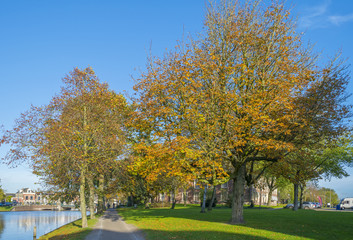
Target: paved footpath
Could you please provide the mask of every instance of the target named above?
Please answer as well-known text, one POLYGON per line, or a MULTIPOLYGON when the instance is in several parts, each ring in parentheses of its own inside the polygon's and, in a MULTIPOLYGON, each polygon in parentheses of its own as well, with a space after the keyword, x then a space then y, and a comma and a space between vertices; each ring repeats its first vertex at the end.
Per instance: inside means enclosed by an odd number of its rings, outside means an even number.
POLYGON ((144 240, 144 239, 141 233, 137 228, 132 225, 125 223, 122 219, 117 213, 116 209, 108 209, 104 214, 99 220, 95 226, 93 231, 87 236, 85 240, 111 240, 115 239, 122 240, 144 240))

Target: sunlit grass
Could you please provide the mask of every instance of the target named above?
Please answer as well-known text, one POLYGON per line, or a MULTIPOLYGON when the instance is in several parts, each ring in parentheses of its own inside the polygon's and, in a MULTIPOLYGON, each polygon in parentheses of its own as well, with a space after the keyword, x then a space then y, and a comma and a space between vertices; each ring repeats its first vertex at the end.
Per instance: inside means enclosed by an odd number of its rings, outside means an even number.
POLYGON ((1 206, 0 208, 0 212, 5 211, 10 211, 14 208, 11 206, 1 206))
POLYGON ((193 206, 189 207, 179 207, 175 210, 167 209, 119 209, 118 211, 128 223, 133 224, 145 232, 147 239, 221 239, 327 239, 352 239, 353 233, 353 213, 331 212, 322 212, 311 210, 300 210, 296 212, 286 209, 275 210, 263 209, 244 209, 244 215, 246 222, 244 225, 232 225, 228 224, 231 214, 230 209, 223 208, 215 209, 211 212, 202 214, 199 207, 193 206))
POLYGON ((94 226, 98 221, 99 216, 102 216, 97 214, 95 219, 90 219, 88 215, 88 228, 81 228, 81 226, 82 220, 80 219, 73 222, 67 224, 47 234, 40 237, 39 240, 59 240, 63 239, 68 240, 82 240, 92 231, 94 226))

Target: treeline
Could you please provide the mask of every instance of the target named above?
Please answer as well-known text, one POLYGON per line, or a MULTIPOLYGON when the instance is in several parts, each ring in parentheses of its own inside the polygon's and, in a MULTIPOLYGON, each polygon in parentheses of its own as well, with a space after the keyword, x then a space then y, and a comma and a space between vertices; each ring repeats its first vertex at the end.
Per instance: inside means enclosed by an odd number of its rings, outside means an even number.
POLYGON ((189 183, 196 179, 204 188, 204 204, 208 188, 233 180, 231 224, 243 223, 244 186, 252 187, 259 184, 259 179, 266 179, 268 186, 275 190, 279 179, 284 178, 293 183, 295 208, 307 181, 324 177, 340 177, 348 175, 343 168, 352 163, 352 138, 348 121, 351 113, 351 106, 344 103, 348 96, 346 90, 349 79, 347 67, 338 55, 322 64, 322 60, 303 42, 301 34, 297 33, 289 11, 278 0, 268 4, 261 1, 247 1, 243 4, 230 1, 222 1, 217 5, 209 5, 204 22, 204 31, 197 38, 181 44, 161 58, 155 57, 149 58, 146 71, 137 79, 134 87, 135 97, 128 101, 123 96, 109 89, 107 84, 100 82, 91 68, 75 69, 64 78, 62 90, 49 104, 39 107, 34 106, 17 120, 14 128, 4 133, 0 143, 10 144, 12 148, 5 157, 7 163, 17 165, 26 160, 47 185, 54 186, 62 199, 72 199, 79 194, 83 219, 82 226, 86 227, 86 201, 93 215, 95 193, 99 196, 99 209, 102 210, 102 197, 107 193, 117 191, 133 195, 135 199, 145 204, 159 193, 169 191, 175 204, 175 191, 180 188, 186 189, 189 183))

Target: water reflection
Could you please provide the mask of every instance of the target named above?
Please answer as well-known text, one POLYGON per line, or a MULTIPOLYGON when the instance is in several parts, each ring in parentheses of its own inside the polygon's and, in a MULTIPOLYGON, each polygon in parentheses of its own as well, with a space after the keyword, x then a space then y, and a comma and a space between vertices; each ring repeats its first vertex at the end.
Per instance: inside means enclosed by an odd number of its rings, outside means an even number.
POLYGON ((79 211, 30 211, 26 212, 0 212, 0 239, 30 239, 33 235, 33 229, 35 225, 37 228, 37 237, 49 232, 65 224, 79 219, 81 215, 79 211))

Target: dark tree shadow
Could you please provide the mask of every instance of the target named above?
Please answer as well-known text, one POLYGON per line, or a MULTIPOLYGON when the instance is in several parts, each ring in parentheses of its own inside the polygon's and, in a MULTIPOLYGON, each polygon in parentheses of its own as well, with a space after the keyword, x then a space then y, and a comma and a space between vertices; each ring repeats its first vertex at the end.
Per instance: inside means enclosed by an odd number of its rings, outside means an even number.
MULTIPOLYGON (((273 210, 265 209, 244 209, 244 218, 246 222, 244 226, 255 229, 280 233, 297 237, 304 237, 314 239, 352 239, 353 220, 353 213, 344 213, 332 214, 332 212, 322 212, 311 210, 300 210, 296 212, 288 209, 273 210)), ((169 217, 211 222, 223 223, 228 225, 231 215, 230 209, 215 209, 211 212, 204 214, 199 213, 199 207, 191 207, 186 212, 185 209, 178 209, 172 210, 168 209, 130 210, 121 212, 125 220, 141 221, 142 216, 144 220, 169 217)), ((252 237, 256 239, 254 235, 252 237)))
MULTIPOLYGON (((171 234, 169 231, 165 231, 159 230, 161 231, 148 231, 148 236, 147 234, 146 239, 151 240, 175 239, 186 240, 205 240, 210 239, 235 240, 265 240, 270 238, 258 237, 250 235, 232 233, 228 233, 217 231, 175 231, 171 234)), ((128 240, 132 240, 136 239, 133 234, 121 232, 121 233, 111 231, 103 230, 101 232, 101 240, 110 239, 128 240)), ((80 236, 76 234, 72 234, 70 235, 65 235, 48 238, 51 240, 64 240, 62 239, 69 240, 76 240, 85 239, 80 236)))

